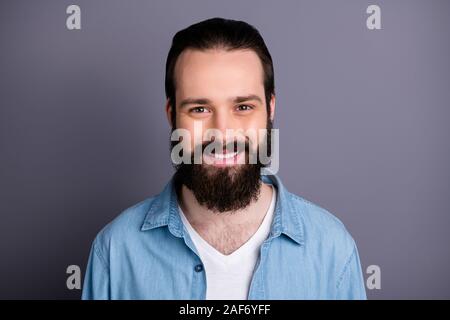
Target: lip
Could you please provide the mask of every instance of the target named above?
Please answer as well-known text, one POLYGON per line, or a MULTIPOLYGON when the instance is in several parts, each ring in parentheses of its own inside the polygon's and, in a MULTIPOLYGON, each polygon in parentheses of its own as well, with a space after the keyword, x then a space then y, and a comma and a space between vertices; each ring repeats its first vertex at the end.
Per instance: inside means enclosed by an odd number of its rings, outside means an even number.
POLYGON ((229 153, 225 152, 220 154, 215 153, 213 154, 203 154, 203 159, 204 163, 215 166, 227 166, 242 163, 239 161, 241 157, 245 155, 245 152, 239 152, 235 151, 229 153))
POLYGON ((233 152, 229 153, 221 153, 223 154, 214 153, 214 158, 217 159, 229 159, 234 157, 239 153, 237 152, 233 152))

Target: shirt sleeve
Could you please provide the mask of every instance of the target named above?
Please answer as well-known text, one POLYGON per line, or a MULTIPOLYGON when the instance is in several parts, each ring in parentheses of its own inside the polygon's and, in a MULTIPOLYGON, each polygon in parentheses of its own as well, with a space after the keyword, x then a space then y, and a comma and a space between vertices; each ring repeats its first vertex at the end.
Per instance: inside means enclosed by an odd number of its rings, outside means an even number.
POLYGON ((84 280, 82 295, 82 300, 109 300, 110 298, 109 268, 97 245, 96 241, 94 241, 91 247, 89 258, 84 280))
POLYGON ((348 259, 340 276, 337 285, 337 295, 336 299, 341 300, 365 300, 368 298, 366 296, 365 285, 360 262, 358 251, 355 244, 351 255, 348 259))

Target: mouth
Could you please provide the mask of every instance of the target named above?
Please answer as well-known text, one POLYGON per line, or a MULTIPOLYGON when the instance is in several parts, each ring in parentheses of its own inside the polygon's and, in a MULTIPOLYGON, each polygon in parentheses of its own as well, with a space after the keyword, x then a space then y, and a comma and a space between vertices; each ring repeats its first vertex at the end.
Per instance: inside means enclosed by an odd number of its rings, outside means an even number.
POLYGON ((229 159, 234 157, 239 153, 237 152, 233 152, 229 153, 221 153, 223 154, 214 153, 213 155, 215 159, 229 159))
POLYGON ((210 152, 212 153, 204 153, 203 156, 203 161, 207 164, 215 166, 227 166, 231 165, 242 164, 243 162, 243 157, 246 153, 242 151, 236 151, 228 152, 227 153, 225 149, 222 153, 210 152))

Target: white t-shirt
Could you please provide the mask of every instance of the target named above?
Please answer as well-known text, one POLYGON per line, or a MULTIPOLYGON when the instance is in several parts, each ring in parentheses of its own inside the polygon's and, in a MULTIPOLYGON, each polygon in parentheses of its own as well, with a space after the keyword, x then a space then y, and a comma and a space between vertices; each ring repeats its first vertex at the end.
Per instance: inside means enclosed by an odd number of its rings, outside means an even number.
POLYGON ((260 247, 267 238, 271 227, 276 200, 276 191, 273 187, 271 204, 261 224, 258 229, 251 238, 235 251, 228 255, 224 255, 213 247, 198 234, 188 221, 180 207, 179 210, 181 218, 198 252, 203 264, 206 275, 207 285, 206 300, 247 300, 249 289, 257 259, 259 255, 260 247))

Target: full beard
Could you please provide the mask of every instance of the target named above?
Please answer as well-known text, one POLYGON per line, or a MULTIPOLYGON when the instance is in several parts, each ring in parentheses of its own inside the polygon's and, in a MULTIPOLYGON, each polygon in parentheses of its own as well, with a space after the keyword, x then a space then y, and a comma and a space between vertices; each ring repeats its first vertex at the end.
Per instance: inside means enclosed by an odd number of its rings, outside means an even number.
MULTIPOLYGON (((199 204, 216 213, 228 212, 232 213, 247 207, 254 201, 258 200, 261 187, 261 170, 264 166, 259 159, 259 153, 260 145, 256 151, 256 163, 249 163, 249 146, 247 141, 245 147, 246 159, 245 164, 238 164, 222 167, 218 167, 204 163, 200 164, 195 164, 192 155, 190 164, 183 163, 175 166, 176 171, 174 177, 175 186, 178 197, 180 197, 181 187, 184 185, 191 190, 199 204)), ((266 139, 268 154, 270 157, 270 135, 271 123, 269 122, 267 127, 268 129, 266 139)), ((203 151, 207 144, 202 146, 203 151)))
POLYGON ((192 191, 197 200, 200 205, 207 207, 210 211, 219 213, 226 212, 233 212, 247 207, 252 201, 256 201, 259 195, 261 179, 260 174, 260 167, 256 164, 248 164, 236 165, 231 167, 211 168, 206 167, 211 165, 195 164, 182 164, 175 173, 175 182, 179 193, 182 184, 192 191))

